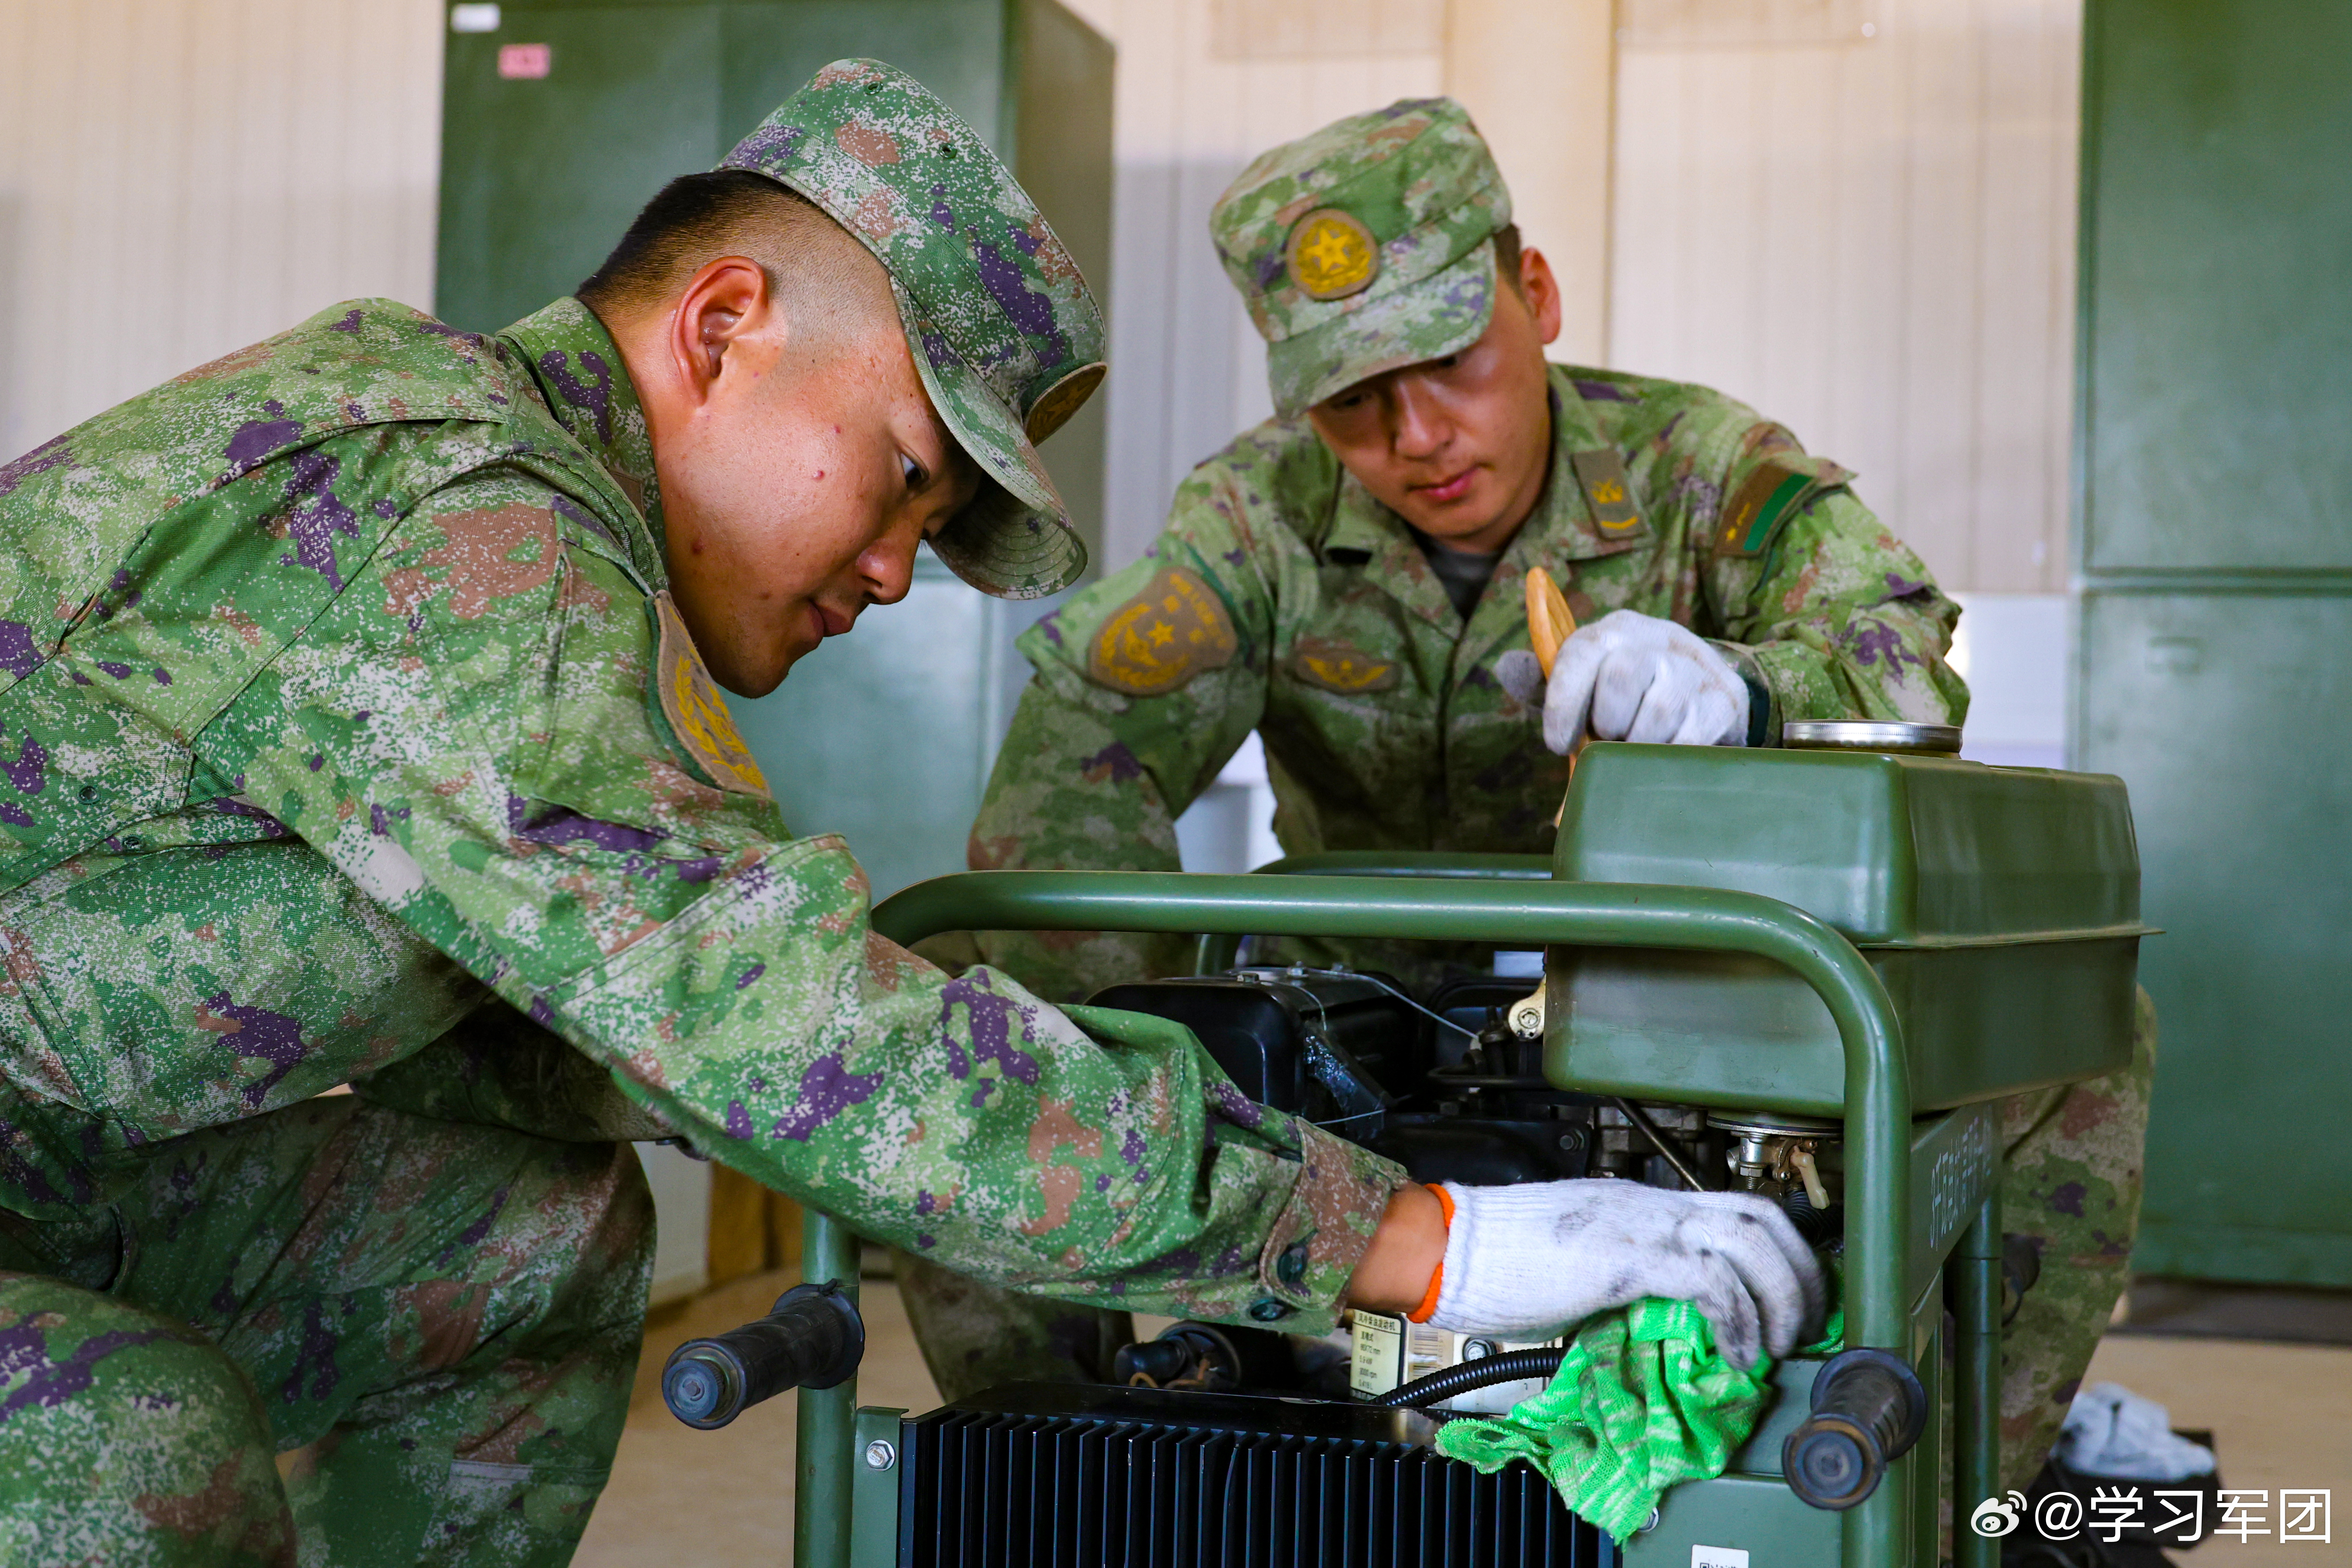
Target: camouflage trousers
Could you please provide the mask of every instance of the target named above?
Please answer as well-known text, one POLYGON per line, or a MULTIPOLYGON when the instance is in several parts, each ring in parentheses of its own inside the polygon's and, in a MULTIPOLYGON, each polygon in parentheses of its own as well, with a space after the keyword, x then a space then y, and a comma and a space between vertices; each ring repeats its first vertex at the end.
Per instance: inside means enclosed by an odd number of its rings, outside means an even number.
POLYGON ((440 1122, 337 1095, 159 1145, 137 1186, 114 1204, 58 1223, 0 1217, 0 1560, 31 1564, 163 1565, 562 1564, 568 1562, 611 1468, 637 1358, 651 1258, 651 1203, 633 1150, 440 1122))
POLYGON ((2040 1259, 2040 1274, 2004 1334, 2000 1421, 2003 1488, 2022 1488, 2042 1466, 2127 1281, 2144 1184, 2145 1146, 2157 1042, 2157 1023, 2151 1000, 2143 989, 2137 994, 2131 1064, 2108 1077, 2011 1099, 2001 1108, 2008 1167, 2001 1194, 2002 1230, 2030 1241, 2040 1259))
MULTIPOLYGON (((2109 1077, 2011 1099, 2001 1106, 2008 1165, 2002 1191, 2003 1230, 2028 1238, 2041 1258, 2041 1275, 2004 1336, 2001 1414, 2003 1487, 2021 1486, 2042 1467, 2126 1283, 2142 1191, 2144 1146, 2157 1034, 2152 1006, 2144 991, 2137 995, 2132 1064, 2109 1077)), ((956 1399, 999 1383, 1108 1381, 1111 1354, 1133 1334, 1129 1315, 1015 1294, 903 1256, 898 1260, 899 1289, 928 1364, 945 1398, 956 1399)))
POLYGON ((1112 1360, 1118 1349, 1136 1338, 1130 1314, 1020 1294, 955 1273, 901 1250, 891 1250, 899 1293, 929 1373, 945 1400, 957 1400, 999 1384, 1021 1382, 1106 1383, 1112 1380, 1112 1360))

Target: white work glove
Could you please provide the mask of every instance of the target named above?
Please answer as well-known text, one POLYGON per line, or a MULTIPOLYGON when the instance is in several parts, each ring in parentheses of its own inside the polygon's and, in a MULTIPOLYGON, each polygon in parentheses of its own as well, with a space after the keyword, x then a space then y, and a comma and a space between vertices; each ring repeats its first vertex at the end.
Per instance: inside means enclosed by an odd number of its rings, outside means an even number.
POLYGON ((1541 692, 1545 744, 1563 755, 1574 749, 1588 726, 1597 739, 1684 744, 1745 745, 1751 701, 1746 682, 1726 657, 1689 630, 1674 622, 1620 609, 1577 631, 1562 645, 1548 683, 1533 653, 1514 649, 1496 662, 1497 679, 1516 699, 1532 705, 1541 692))
POLYGON ((1816 1258, 1777 1205, 1750 1194, 1675 1192, 1621 1180, 1590 1178, 1501 1186, 1443 1185, 1453 1207, 1436 1303, 1428 1321, 1439 1328, 1521 1341, 1549 1339, 1586 1317, 1648 1297, 1692 1300, 1713 1327, 1719 1351, 1735 1366, 1752 1370, 1760 1352, 1785 1358, 1822 1315, 1826 1290, 1816 1258))

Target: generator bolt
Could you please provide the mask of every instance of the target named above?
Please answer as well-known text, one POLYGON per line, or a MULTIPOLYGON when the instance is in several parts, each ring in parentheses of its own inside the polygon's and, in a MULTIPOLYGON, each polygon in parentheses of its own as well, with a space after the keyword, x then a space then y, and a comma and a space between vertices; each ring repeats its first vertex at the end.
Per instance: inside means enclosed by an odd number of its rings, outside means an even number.
POLYGON ((879 1470, 887 1470, 895 1465, 897 1458, 895 1447, 887 1440, 877 1439, 869 1442, 864 1452, 865 1460, 868 1467, 879 1470))

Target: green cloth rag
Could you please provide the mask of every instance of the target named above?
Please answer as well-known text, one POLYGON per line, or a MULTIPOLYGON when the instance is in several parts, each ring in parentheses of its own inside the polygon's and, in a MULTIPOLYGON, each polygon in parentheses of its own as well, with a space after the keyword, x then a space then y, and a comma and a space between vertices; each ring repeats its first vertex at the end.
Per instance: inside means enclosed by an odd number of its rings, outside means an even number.
MULTIPOLYGON (((1709 1324, 1691 1302, 1652 1298, 1588 1320, 1580 1327, 1549 1387, 1497 1418, 1449 1420, 1435 1436, 1438 1451, 1490 1474, 1520 1458, 1545 1474, 1571 1510, 1606 1531, 1621 1544, 1645 1524, 1667 1488, 1682 1480, 1717 1477, 1753 1430, 1770 1395, 1769 1357, 1750 1373, 1731 1366, 1717 1351, 1709 1324)), ((1823 1342, 1806 1350, 1833 1349, 1842 1340, 1842 1312, 1832 1312, 1823 1342)))

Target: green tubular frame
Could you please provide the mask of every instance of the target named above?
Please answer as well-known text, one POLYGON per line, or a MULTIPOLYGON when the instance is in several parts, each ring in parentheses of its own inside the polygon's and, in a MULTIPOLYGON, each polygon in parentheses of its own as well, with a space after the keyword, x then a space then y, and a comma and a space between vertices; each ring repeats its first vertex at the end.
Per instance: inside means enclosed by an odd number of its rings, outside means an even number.
MULTIPOLYGON (((1324 875, 1382 878, 1435 878, 1443 879, 1550 880, 1554 874, 1551 861, 1544 857, 1493 853, 1459 855, 1427 851, 1339 851, 1284 858, 1254 868, 1251 875, 1324 875)), ((1195 956, 1194 973, 1219 974, 1236 966, 1242 940, 1249 933, 1203 931, 1200 936, 1195 956)))
MULTIPOLYGON (((850 1559, 855 1452, 856 1379, 854 1375, 830 1390, 799 1390, 795 1415, 796 1486, 793 1527, 793 1562, 800 1568, 847 1568, 850 1559)), ((835 1218, 809 1207, 803 1215, 802 1279, 810 1283, 837 1282, 856 1306, 860 1275, 858 1238, 835 1218)))
MULTIPOLYGON (((1775 961, 1801 977, 1827 1006, 1843 1044, 1848 1230, 1846 1343, 1910 1353, 1910 1303, 1905 1297, 1913 1108, 1898 1021, 1878 977, 1850 942, 1811 914, 1769 897, 1717 889, 1555 881, 1540 858, 1495 856, 1474 867, 1456 858, 1417 864, 1409 857, 1376 856, 1274 864, 1282 876, 1077 871, 981 871, 935 879, 901 891, 874 910, 874 929, 901 945, 950 930, 1058 930, 1453 941, 1531 947, 1563 944, 1739 952, 1775 961)), ((1998 1379, 1998 1211, 1988 1202, 1959 1246, 1961 1408, 1979 1407, 1958 1436, 1959 1517, 1997 1469, 1997 1405, 1983 1404, 1998 1379)), ((799 1393, 799 1489, 794 1535, 796 1568, 847 1568, 856 1380, 829 1390, 799 1393)), ((1843 1568, 1895 1568, 1904 1562, 1897 1487, 1888 1484, 1843 1518, 1843 1568)), ((804 1278, 856 1282, 855 1244, 838 1222, 812 1211, 805 1221, 804 1278)), ((1964 1568, 1986 1562, 1970 1531, 1957 1542, 1964 1568)))

